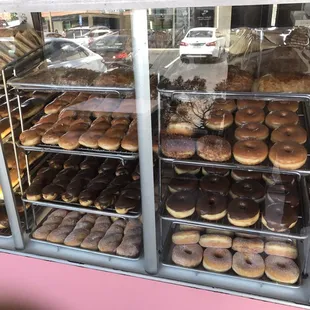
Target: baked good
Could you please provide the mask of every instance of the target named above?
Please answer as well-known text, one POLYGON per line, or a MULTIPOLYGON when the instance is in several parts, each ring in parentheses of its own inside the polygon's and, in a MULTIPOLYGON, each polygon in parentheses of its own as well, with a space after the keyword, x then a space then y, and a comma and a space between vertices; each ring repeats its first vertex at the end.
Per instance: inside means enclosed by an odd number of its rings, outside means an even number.
POLYGON ((121 145, 121 141, 125 135, 128 127, 125 125, 118 124, 111 127, 110 127, 98 141, 98 146, 103 149, 105 150, 114 151, 118 149, 121 145))
POLYGON ((132 210, 136 210, 141 207, 140 206, 141 202, 140 201, 141 197, 140 182, 138 181, 127 185, 121 192, 115 204, 115 211, 120 214, 125 214, 129 211, 132 210))
POLYGON ((181 191, 192 191, 192 192, 198 189, 198 179, 194 178, 193 179, 193 175, 184 175, 184 178, 172 178, 169 183, 168 186, 170 192, 173 193, 181 191))
POLYGON ((290 141, 284 142, 278 142, 272 146, 269 152, 269 158, 274 166, 282 169, 293 170, 299 169, 301 167, 306 163, 307 159, 307 151, 304 146, 301 145, 296 142, 290 141))
POLYGON ((260 278, 264 275, 265 269, 265 264, 263 259, 259 254, 247 253, 236 252, 233 257, 233 261, 232 266, 233 270, 239 275, 243 277, 250 278, 260 278))
POLYGON ((236 161, 242 164, 247 165, 257 165, 261 163, 267 158, 268 154, 268 148, 266 144, 262 141, 260 140, 247 140, 243 141, 239 141, 234 145, 233 150, 233 155, 236 161))
POLYGON ((175 264, 180 266, 192 268, 196 267, 201 263, 203 255, 203 250, 200 245, 196 244, 190 244, 188 245, 175 245, 172 252, 172 260, 175 264))
POLYGON ((203 227, 196 226, 184 224, 180 224, 179 226, 179 230, 182 231, 194 230, 195 231, 204 232, 205 230, 205 228, 203 227))
POLYGON ((204 250, 203 257, 203 267, 208 270, 218 272, 226 272, 231 269, 232 265, 232 255, 230 251, 226 249, 220 248, 208 248, 204 250))
POLYGON ((236 170, 232 170, 231 173, 231 177, 236 181, 249 180, 253 180, 260 181, 262 178, 262 174, 259 172, 250 171, 236 170))
MULTIPOLYGON (((114 228, 113 223, 103 238, 99 241, 98 246, 99 251, 106 253, 115 254, 118 247, 121 243, 123 238, 123 234, 121 233, 117 233, 113 232, 114 228)), ((118 226, 119 228, 117 229, 120 229, 120 226, 118 226)))
POLYGON ((231 196, 233 199, 238 198, 245 198, 253 200, 259 203, 263 201, 265 196, 265 189, 258 181, 252 180, 242 180, 244 181, 237 182, 233 184, 232 185, 229 192, 231 196))
POLYGON ((233 250, 237 252, 248 253, 262 253, 264 250, 264 243, 262 239, 256 238, 245 238, 237 237, 233 239, 232 248, 233 250))
POLYGON ((283 125, 297 125, 299 121, 299 118, 297 114, 293 112, 285 110, 281 110, 283 111, 278 111, 270 112, 266 117, 265 121, 266 125, 270 128, 275 129, 283 125))
POLYGON ((116 168, 119 163, 119 160, 115 159, 111 158, 113 159, 108 158, 102 163, 98 169, 98 172, 101 173, 112 173, 116 168))
POLYGON ((200 187, 202 191, 207 192, 218 193, 222 195, 227 195, 230 185, 228 178, 217 175, 207 175, 200 179, 200 187))
POLYGON ((264 140, 269 137, 269 132, 268 128, 264 125, 260 123, 255 123, 252 122, 245 124, 238 127, 235 131, 235 138, 238 140, 248 140, 252 139, 257 140, 264 140))
POLYGON ((196 205, 196 211, 202 218, 213 221, 221 219, 227 214, 227 198, 217 193, 208 192, 200 195, 199 196, 196 205))
MULTIPOLYGON (((1 137, 2 139, 6 137, 7 135, 11 133, 11 130, 10 121, 8 117, 7 117, 0 119, 0 127, 1 137)), ((15 118, 12 118, 12 124, 14 130, 19 124, 19 121, 15 118)))
POLYGON ((204 136, 198 139, 197 142, 197 152, 198 156, 206 160, 219 162, 228 161, 231 157, 231 148, 230 143, 226 140, 220 137, 212 135, 208 135, 210 136, 204 136))
POLYGON ((169 213, 174 217, 179 218, 185 218, 191 216, 195 211, 195 197, 196 196, 189 192, 180 191, 182 192, 177 192, 169 196, 166 202, 166 208, 169 213))
POLYGON ((247 108, 255 108, 264 109, 265 105, 265 101, 261 100, 249 100, 245 99, 241 100, 242 99, 238 100, 237 101, 237 106, 239 110, 247 108))
POLYGON ((48 159, 48 164, 50 168, 56 169, 59 170, 63 169, 65 160, 67 160, 68 156, 69 155, 63 154, 55 154, 49 161, 48 159))
POLYGON ((295 226, 298 220, 298 216, 296 210, 289 205, 281 203, 276 203, 272 204, 266 205, 261 218, 262 222, 264 226, 270 230, 277 232, 282 232, 292 228, 295 226))
POLYGON ((92 231, 82 242, 80 246, 82 248, 90 250, 94 250, 94 251, 98 250, 98 244, 100 240, 104 237, 105 233, 104 231, 92 231))
POLYGON ((244 108, 246 109, 238 110, 236 113, 235 118, 235 122, 238 126, 246 124, 251 122, 258 123, 263 123, 265 118, 265 115, 263 110, 259 108, 244 108))
POLYGON ((172 136, 164 135, 161 139, 161 145, 163 154, 168 157, 179 159, 183 159, 190 158, 194 155, 196 150, 195 141, 189 137, 179 136, 176 135, 172 136))
POLYGON ((229 236, 218 234, 205 234, 201 236, 199 240, 199 244, 203 247, 210 248, 231 248, 232 244, 232 238, 229 236))
POLYGON ((291 242, 279 241, 267 241, 265 245, 265 253, 269 255, 273 255, 290 258, 291 259, 296 259, 298 255, 296 246, 291 242))
POLYGON ((45 144, 57 145, 61 136, 63 136, 68 131, 70 126, 65 124, 60 124, 56 123, 53 127, 45 132, 42 136, 41 141, 45 144))
POLYGON ((224 177, 228 176, 230 171, 229 170, 229 169, 218 168, 208 167, 202 167, 202 174, 205 175, 215 175, 224 176, 224 177))
POLYGON ((283 203, 289 204, 292 208, 296 208, 299 204, 299 197, 297 189, 295 185, 289 184, 276 184, 278 185, 273 185, 268 187, 267 190, 267 200, 271 202, 272 203, 283 203))
POLYGON ((65 238, 64 243, 65 245, 70 246, 76 247, 80 246, 83 241, 89 234, 89 230, 84 228, 76 228, 65 238))
POLYGON ((226 128, 230 127, 233 123, 233 117, 231 113, 224 110, 211 110, 210 112, 206 114, 204 121, 204 125, 208 128, 214 130, 223 130, 226 128))
POLYGON ((195 175, 199 173, 201 169, 202 168, 198 166, 188 165, 177 164, 173 166, 176 173, 180 175, 184 174, 188 174, 195 175))
POLYGON ((255 201, 248 199, 240 198, 236 198, 229 203, 227 211, 228 219, 231 224, 237 226, 242 227, 246 227, 254 225, 258 220, 259 218, 260 213, 259 206, 255 201))
POLYGON ((174 115, 171 117, 166 129, 166 133, 169 135, 175 135, 192 136, 194 133, 195 127, 193 123, 184 121, 182 118, 176 115, 174 115))
POLYGON ((305 129, 298 125, 283 125, 272 131, 271 136, 271 141, 275 143, 280 142, 293 141, 302 144, 306 143, 307 139, 307 133, 305 129))
POLYGON ((45 114, 53 114, 58 113, 65 107, 70 104, 70 101, 63 97, 64 98, 60 97, 62 98, 57 98, 53 101, 47 105, 45 106, 44 111, 45 114))
POLYGON ((272 101, 268 103, 268 109, 270 112, 277 111, 282 111, 286 110, 288 111, 297 112, 297 111, 299 107, 299 102, 297 101, 272 101))
POLYGON ((74 225, 68 225, 66 226, 60 226, 49 233, 46 240, 50 242, 62 244, 66 238, 74 228, 74 225))
POLYGON ((198 243, 199 239, 200 239, 200 235, 198 231, 177 231, 179 232, 175 232, 172 236, 172 242, 177 245, 188 244, 194 244, 198 243))
MULTIPOLYGON (((21 104, 21 108, 23 119, 27 119, 37 114, 43 107, 45 103, 45 100, 37 98, 31 98, 25 101, 21 104)), ((11 115, 12 117, 17 119, 20 120, 19 108, 17 107, 11 111, 11 115)))
POLYGON ((295 182, 296 176, 294 175, 283 174, 275 173, 263 173, 262 178, 263 176, 264 181, 269 185, 282 184, 294 184, 295 182))
POLYGON ((58 114, 47 114, 49 115, 44 115, 40 118, 36 124, 50 123, 55 124, 58 119, 58 114))
POLYGON ((217 99, 212 103, 211 108, 213 110, 221 110, 226 111, 231 113, 235 111, 236 109, 236 107, 235 100, 229 99, 217 99))
POLYGON ((282 283, 292 284, 296 283, 300 275, 300 272, 298 267, 296 263, 291 259, 284 257, 283 257, 271 255, 265 259, 266 268, 265 273, 268 278, 274 281, 282 283))

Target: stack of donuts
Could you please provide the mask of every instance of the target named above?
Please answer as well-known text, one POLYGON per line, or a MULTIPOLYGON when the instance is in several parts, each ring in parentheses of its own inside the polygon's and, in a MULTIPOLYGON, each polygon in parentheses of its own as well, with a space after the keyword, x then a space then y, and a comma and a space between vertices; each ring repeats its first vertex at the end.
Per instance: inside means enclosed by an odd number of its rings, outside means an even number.
POLYGON ((209 271, 223 273, 228 272, 232 269, 236 275, 248 278, 261 279, 265 274, 270 280, 281 283, 292 284, 297 282, 300 275, 299 267, 296 263, 297 255, 297 249, 295 243, 289 240, 273 239, 272 238, 264 240, 255 236, 241 234, 235 235, 228 231, 223 231, 207 229, 206 233, 202 228, 183 225, 180 225, 180 229, 172 234, 172 241, 174 245, 172 251, 172 261, 177 265, 190 268, 198 267, 201 263, 204 268, 209 271))
POLYGON ((103 161, 100 159, 87 157, 85 158, 78 156, 69 156, 58 154, 49 161, 49 166, 41 168, 26 191, 26 199, 34 201, 44 200, 53 201, 63 201, 67 203, 78 203, 84 207, 95 207, 101 210, 108 208, 114 210, 118 213, 125 214, 132 210, 138 211, 140 207, 140 186, 139 177, 137 177, 137 162, 133 161, 129 161, 123 165, 119 160, 113 159, 107 159, 103 161), (133 179, 130 175, 133 174, 133 179))
POLYGON ((73 150, 82 147, 80 146, 94 149, 100 148, 109 151, 115 151, 121 149, 132 152, 137 152, 138 146, 135 100, 131 99, 120 99, 116 94, 109 94, 103 97, 99 95, 91 95, 84 93, 64 93, 44 108, 45 115, 43 116, 30 128, 21 133, 20 138, 21 145, 29 146, 33 146, 41 143, 49 145, 57 145, 64 149, 73 150))
POLYGON ((297 111, 299 107, 299 103, 295 101, 270 101, 266 107, 266 101, 250 100, 222 100, 215 100, 211 105, 207 102, 204 103, 205 108, 197 103, 180 103, 174 112, 168 116, 167 127, 161 137, 162 153, 168 157, 180 159, 190 159, 196 154, 201 158, 208 161, 223 162, 230 161, 233 155, 234 160, 244 165, 257 165, 262 163, 268 158, 274 166, 283 169, 294 170, 303 166, 307 159, 307 150, 303 145, 307 140, 307 131, 299 124, 300 120, 297 111), (232 131, 234 138, 228 141, 225 137, 229 136, 232 131), (207 129, 208 134, 204 135, 207 129))
POLYGON ((111 254, 115 254, 121 256, 134 258, 139 256, 142 243, 142 223, 137 219, 131 219, 127 220, 116 218, 111 218, 104 216, 99 216, 91 214, 83 214, 75 211, 69 212, 65 210, 53 210, 48 216, 33 233, 32 236, 35 239, 75 247, 111 254))
POLYGON ((269 174, 265 173, 241 171, 236 170, 230 171, 226 169, 221 169, 183 165, 175 165, 175 171, 177 176, 169 180, 168 187, 169 192, 165 207, 168 213, 175 218, 185 218, 190 217, 196 214, 202 219, 208 221, 217 221, 226 218, 231 225, 241 227, 250 227, 258 223, 259 219, 265 228, 277 232, 282 232, 287 231, 292 228, 297 224, 300 204, 297 186, 297 181, 294 175, 269 174), (198 178, 200 171, 202 171, 202 176, 198 178))

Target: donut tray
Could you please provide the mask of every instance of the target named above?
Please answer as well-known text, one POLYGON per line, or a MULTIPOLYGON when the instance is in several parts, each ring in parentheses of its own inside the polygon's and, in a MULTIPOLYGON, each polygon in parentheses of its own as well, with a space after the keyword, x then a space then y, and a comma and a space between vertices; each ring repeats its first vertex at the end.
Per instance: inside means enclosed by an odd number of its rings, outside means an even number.
MULTIPOLYGON (((271 94, 268 96, 265 94, 258 94, 226 93, 225 95, 216 93, 211 93, 207 95, 204 93, 185 93, 174 92, 171 97, 163 101, 169 105, 166 107, 159 108, 159 113, 163 113, 159 117, 159 129, 164 131, 165 115, 168 111, 169 108, 172 113, 171 103, 186 102, 186 100, 192 100, 196 98, 204 99, 208 98, 211 102, 216 99, 231 99, 268 100, 282 100, 301 101, 299 110, 297 111, 300 125, 305 128, 308 133, 310 133, 309 124, 310 120, 310 107, 309 105, 310 97, 298 95, 285 96, 279 96, 279 94, 271 94)), ((214 167, 241 170, 290 174, 297 172, 302 175, 310 175, 310 134, 305 146, 308 154, 308 159, 304 166, 296 170, 291 170, 281 169, 274 167, 268 158, 259 165, 253 165, 249 166, 241 164, 234 159, 233 154, 229 161, 225 162, 217 162, 207 161, 201 158, 196 153, 191 159, 178 159, 166 157, 162 152, 160 140, 159 142, 159 157, 163 162, 167 162, 177 164, 194 165, 199 166, 214 167)), ((222 131, 215 131, 205 128, 197 128, 193 137, 195 140, 202 136, 211 135, 215 135, 224 138, 229 141, 232 147, 236 141, 234 136, 234 132, 237 126, 233 122, 233 125, 222 131)), ((265 141, 269 149, 272 145, 269 136, 265 141)), ((268 112, 265 107, 265 116, 268 112)))
MULTIPOLYGON (((298 281, 294 284, 286 284, 275 282, 271 280, 264 274, 262 278, 258 279, 255 279, 242 277, 237 274, 231 269, 225 273, 221 273, 207 270, 202 266, 202 262, 197 268, 191 268, 179 266, 175 264, 172 260, 172 251, 174 246, 172 242, 172 235, 176 230, 176 225, 173 223, 170 228, 166 238, 161 256, 162 265, 174 268, 176 270, 187 270, 193 271, 197 274, 201 273, 202 274, 217 275, 225 280, 226 277, 231 277, 236 279, 240 278, 263 285, 264 284, 270 284, 278 286, 293 288, 299 288, 302 284, 302 271, 298 281)), ((299 253, 299 244, 297 244, 298 257, 296 262, 300 270, 302 265, 301 260, 299 253)), ((264 253, 259 255, 261 255, 264 259, 268 256, 264 253)), ((236 252, 231 249, 230 250, 232 255, 236 252)))
POLYGON ((101 255, 106 257, 122 259, 126 260, 135 261, 139 260, 142 256, 143 248, 141 244, 141 246, 140 253, 138 257, 131 258, 114 254, 110 254, 101 252, 99 251, 89 250, 78 247, 72 247, 67 245, 50 242, 48 241, 35 239, 33 236, 33 232, 37 229, 42 226, 42 225, 49 215, 50 213, 54 211, 55 210, 50 210, 47 214, 38 224, 29 236, 31 240, 37 243, 46 244, 59 247, 60 248, 72 248, 76 249, 76 251, 84 252, 92 254, 101 255))

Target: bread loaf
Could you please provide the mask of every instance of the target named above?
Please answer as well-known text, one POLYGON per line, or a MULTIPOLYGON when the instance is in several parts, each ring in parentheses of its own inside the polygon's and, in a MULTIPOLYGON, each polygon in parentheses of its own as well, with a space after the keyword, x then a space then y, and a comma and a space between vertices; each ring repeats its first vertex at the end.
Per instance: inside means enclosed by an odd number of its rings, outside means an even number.
MULTIPOLYGON (((27 100, 21 104, 21 108, 23 119, 27 119, 37 114, 43 107, 45 103, 46 102, 42 99, 36 98, 32 98, 27 100)), ((19 108, 15 108, 12 112, 12 117, 16 118, 16 119, 20 120, 19 108)))
POLYGON ((83 241, 81 244, 81 248, 87 249, 90 250, 98 250, 98 244, 100 240, 104 237, 105 233, 106 232, 96 231, 95 232, 91 232, 83 241))
POLYGON ((62 226, 55 229, 49 233, 47 237, 47 241, 51 242, 56 243, 62 244, 66 238, 74 228, 73 224, 72 226, 62 226))
POLYGON ((55 229, 58 227, 58 224, 47 224, 45 225, 40 227, 33 232, 32 237, 39 240, 46 240, 48 235, 55 229))
POLYGON ((83 241, 89 234, 89 230, 82 228, 77 228, 79 229, 75 229, 65 238, 64 243, 66 245, 75 247, 80 246, 83 241))
POLYGON ((65 106, 69 105, 70 101, 68 101, 65 99, 60 98, 56 98, 56 99, 47 105, 44 109, 44 113, 47 114, 52 114, 59 113, 65 106))

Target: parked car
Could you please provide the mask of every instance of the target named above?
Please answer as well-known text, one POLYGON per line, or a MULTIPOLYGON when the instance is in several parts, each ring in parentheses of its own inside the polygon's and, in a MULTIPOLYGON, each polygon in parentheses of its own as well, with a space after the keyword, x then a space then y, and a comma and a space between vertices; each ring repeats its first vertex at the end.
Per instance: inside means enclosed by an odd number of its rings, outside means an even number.
POLYGON ((126 35, 105 35, 107 36, 99 37, 96 39, 89 45, 89 49, 103 57, 104 61, 107 63, 117 62, 128 63, 132 63, 132 53, 131 40, 130 36, 126 35))
POLYGON ((213 57, 220 58, 225 50, 225 38, 219 35, 216 28, 206 27, 201 27, 199 28, 193 28, 189 30, 183 39, 180 43, 179 52, 180 58, 182 62, 187 62, 191 59, 197 58, 204 59, 213 57))

